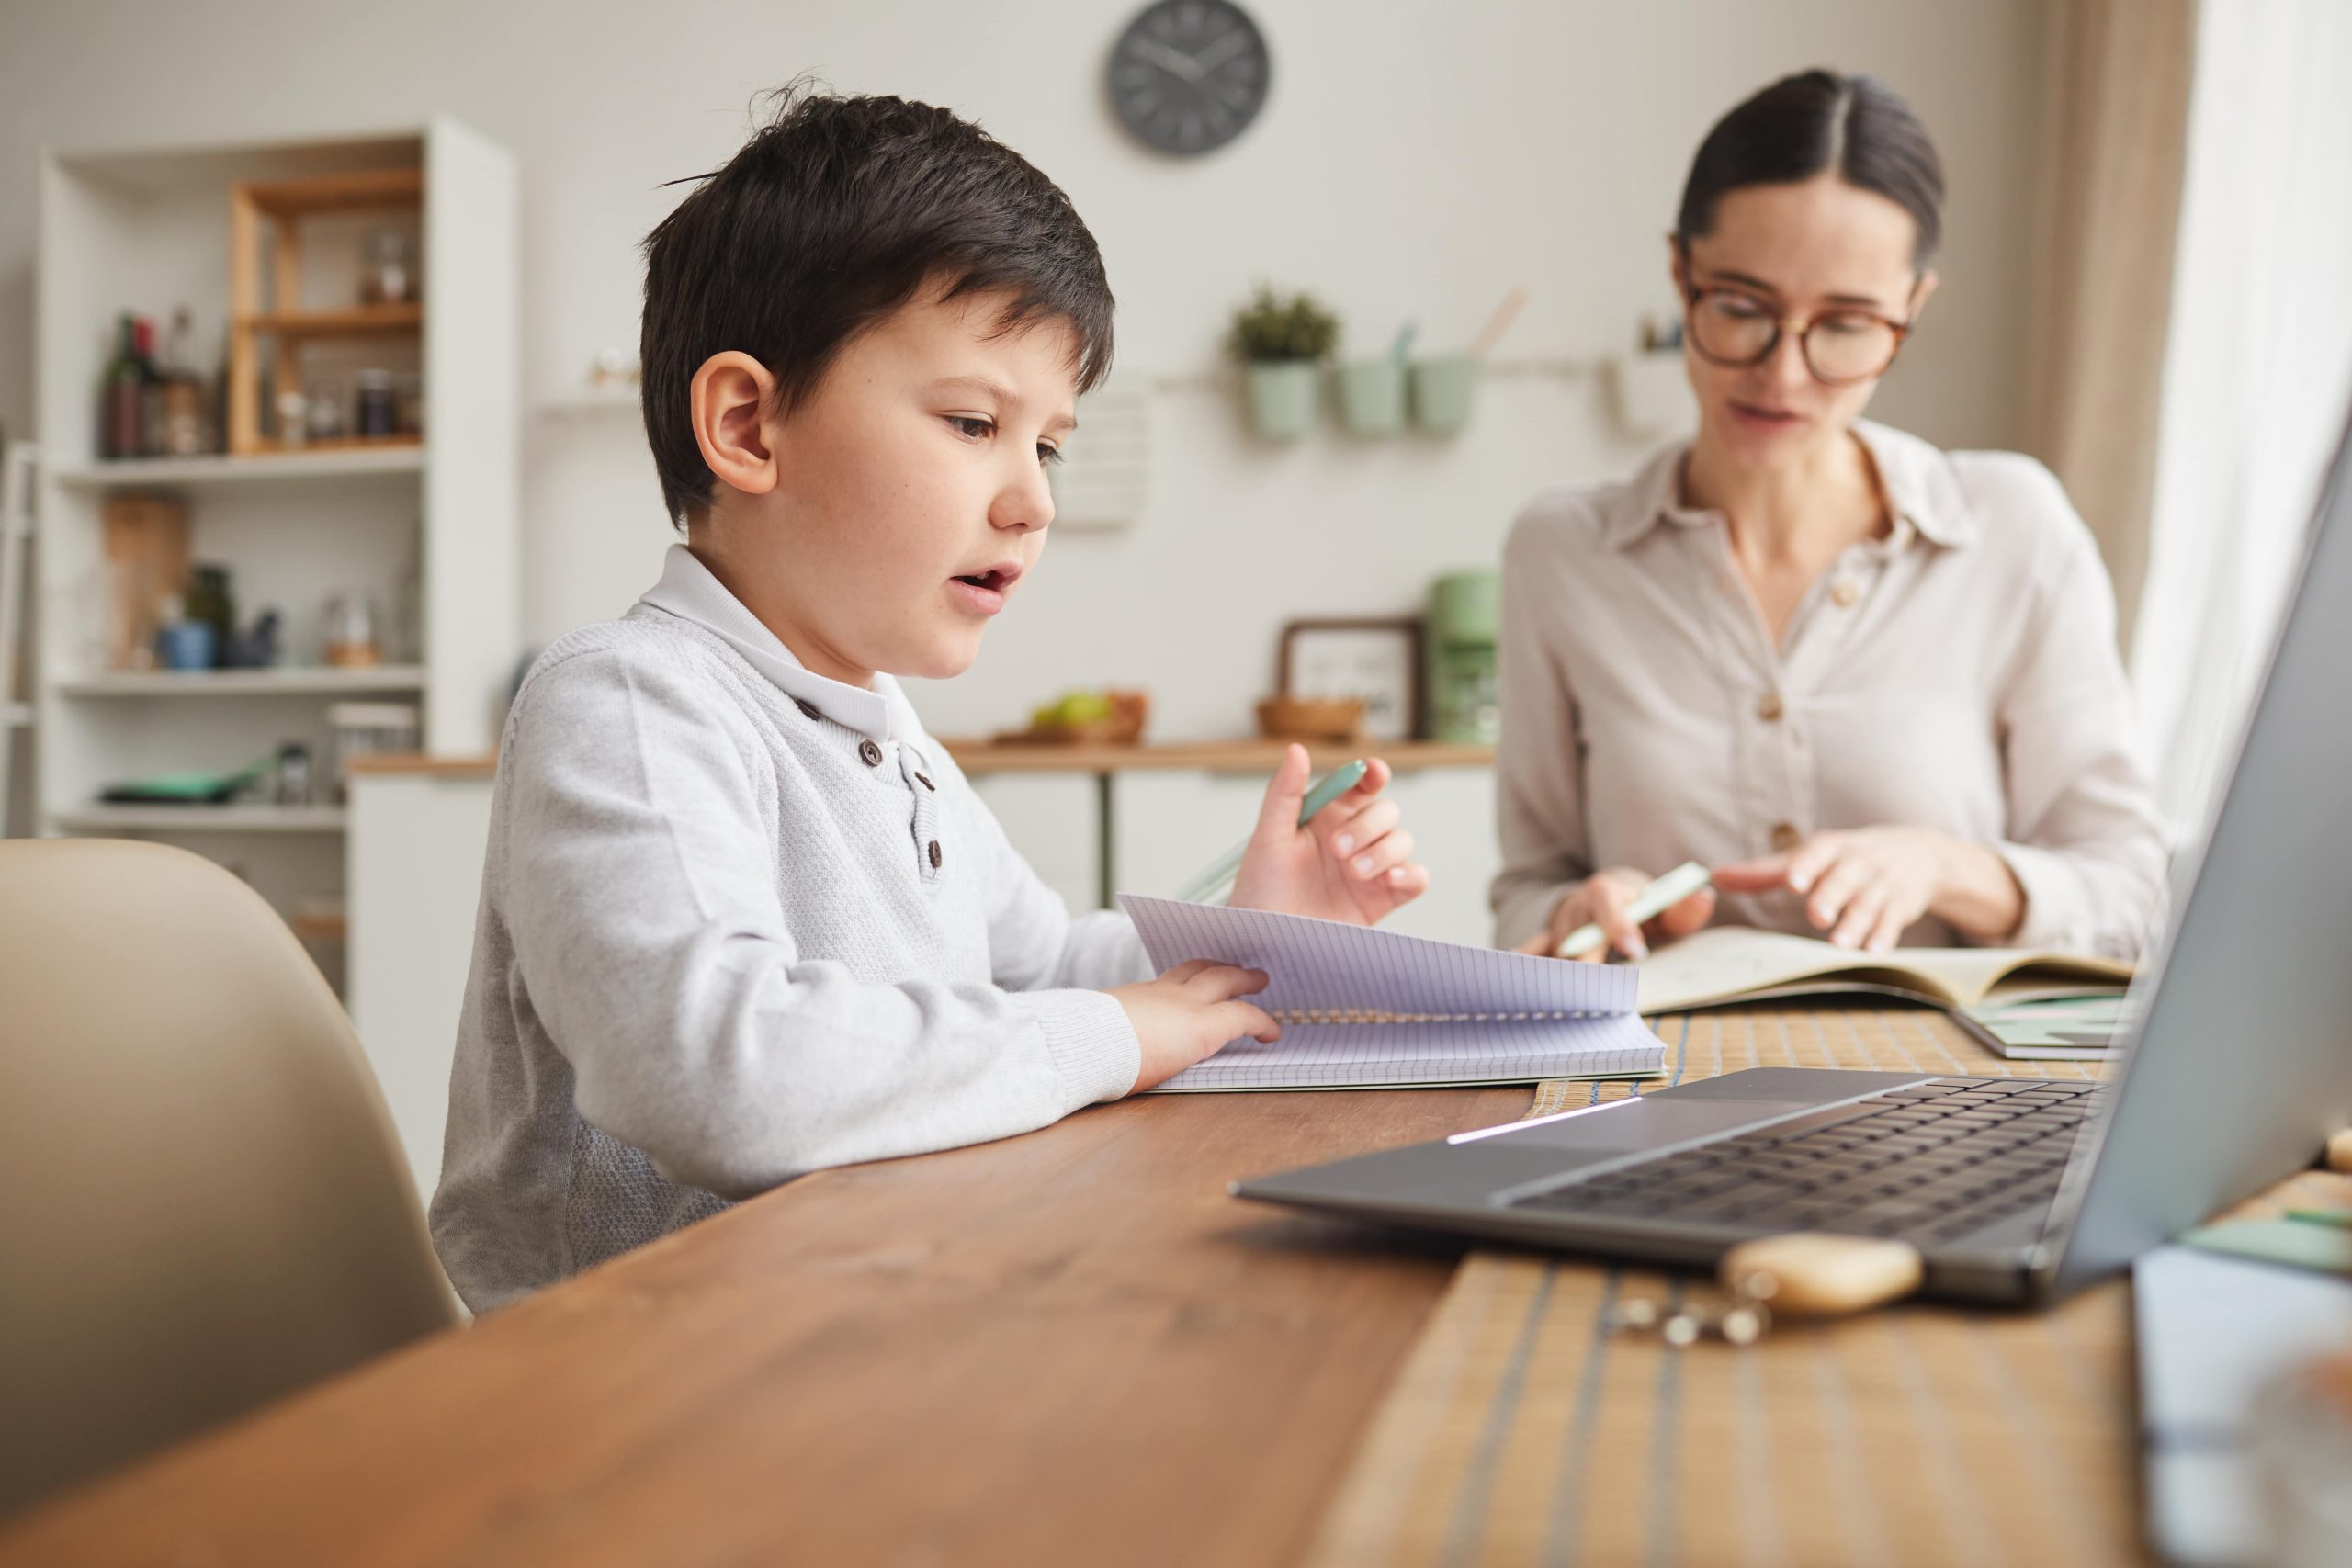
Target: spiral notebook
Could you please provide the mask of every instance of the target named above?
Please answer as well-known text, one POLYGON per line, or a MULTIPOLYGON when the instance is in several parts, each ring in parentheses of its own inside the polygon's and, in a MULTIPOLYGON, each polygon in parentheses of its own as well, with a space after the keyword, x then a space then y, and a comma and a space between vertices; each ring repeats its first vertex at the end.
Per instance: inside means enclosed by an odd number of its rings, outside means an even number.
POLYGON ((1283 1038, 1269 1046, 1244 1036, 1166 1082, 1154 1092, 1366 1088, 1527 1082, 1548 1078, 1653 1076, 1661 1070, 1663 1043, 1634 1014, 1637 978, 1630 968, 1572 963, 1450 943, 1311 918, 1121 894, 1119 897, 1159 971, 1198 958, 1261 969, 1271 976, 1266 990, 1250 998, 1283 1025, 1283 1038))

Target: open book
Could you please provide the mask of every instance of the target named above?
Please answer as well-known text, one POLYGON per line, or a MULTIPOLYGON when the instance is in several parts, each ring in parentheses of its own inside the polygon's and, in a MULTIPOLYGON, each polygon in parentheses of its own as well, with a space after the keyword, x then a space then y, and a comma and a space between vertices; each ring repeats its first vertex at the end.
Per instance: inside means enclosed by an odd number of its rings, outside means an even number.
POLYGON ((1159 1087, 1164 1091, 1353 1088, 1534 1081, 1544 1078, 1656 1075, 1661 1068, 1664 1044, 1634 1014, 1636 982, 1634 971, 1464 946, 1311 918, 1124 895, 1119 903, 1136 924, 1157 970, 1200 958, 1262 970, 1271 977, 1266 990, 1249 998, 1283 1024, 1283 1037, 1271 1046, 1242 1037, 1159 1087))
POLYGON ((1967 1022, 1969 1014, 2064 998, 2120 997, 2134 974, 2127 963, 2079 954, 1995 948, 1901 948, 1885 954, 1864 953, 1811 938, 1747 928, 1717 926, 1661 947, 1637 965, 1640 1012, 1654 1015, 1736 1002, 1849 993, 1893 995, 1946 1009, 1967 1022))

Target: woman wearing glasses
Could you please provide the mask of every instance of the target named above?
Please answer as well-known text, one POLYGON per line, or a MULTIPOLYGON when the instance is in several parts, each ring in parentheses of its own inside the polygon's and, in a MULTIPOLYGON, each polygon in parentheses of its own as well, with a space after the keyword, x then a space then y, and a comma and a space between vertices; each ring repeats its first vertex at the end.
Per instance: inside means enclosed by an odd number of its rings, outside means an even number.
POLYGON ((1672 278, 1685 303, 1685 360, 1701 413, 1697 435, 1622 482, 1544 494, 1517 522, 1505 553, 1499 814, 1504 866, 1491 891, 1500 944, 1543 953, 1589 921, 1627 956, 1713 919, 1804 932, 1874 952, 1903 942, 2015 944, 2135 956, 2159 909, 2165 858, 2148 790, 2129 749, 2129 694, 2115 648, 2111 591, 2091 538, 2052 475, 2030 457, 1951 451, 1860 417, 1934 291, 1943 179, 1932 143, 1905 102, 1871 78, 1812 72, 1778 82, 1726 115, 1697 152, 1670 243, 1672 278), (1624 910, 1649 877, 1688 859, 1715 867, 1715 885, 1639 929, 1624 910))

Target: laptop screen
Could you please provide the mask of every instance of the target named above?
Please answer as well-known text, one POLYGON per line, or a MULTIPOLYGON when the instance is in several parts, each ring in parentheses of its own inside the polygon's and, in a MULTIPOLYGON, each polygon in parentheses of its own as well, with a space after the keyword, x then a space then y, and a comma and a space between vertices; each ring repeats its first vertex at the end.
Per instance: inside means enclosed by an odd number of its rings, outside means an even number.
POLYGON ((2303 566, 2201 853, 2187 862, 2163 958, 2111 1111, 2079 1141, 2044 1236, 2039 1272, 2063 1292, 2123 1266, 2143 1252, 2311 1163, 2327 1135, 2352 1123, 2352 519, 2351 430, 2324 483, 2303 566))

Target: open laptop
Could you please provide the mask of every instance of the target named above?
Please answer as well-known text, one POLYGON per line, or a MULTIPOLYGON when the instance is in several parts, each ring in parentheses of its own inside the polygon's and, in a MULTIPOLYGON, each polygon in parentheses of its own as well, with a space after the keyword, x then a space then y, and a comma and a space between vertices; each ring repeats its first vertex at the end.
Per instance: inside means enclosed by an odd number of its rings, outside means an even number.
POLYGON ((2145 1250, 2311 1163, 2327 1135, 2352 1124, 2352 431, 2324 483, 2302 570, 2227 788, 2116 1084, 1799 1068, 1756 1068, 1512 1125, 1237 1183, 1241 1197, 1414 1226, 1670 1264, 1707 1265, 1736 1242, 1792 1229, 1894 1236, 1915 1243, 1927 1258, 1926 1293, 1955 1300, 2022 1303, 2047 1300, 2123 1266, 2145 1250))

